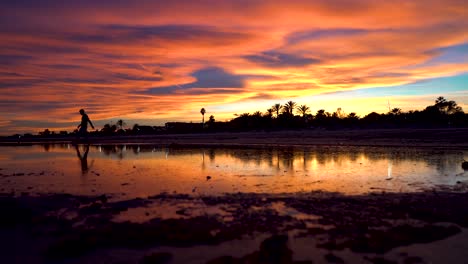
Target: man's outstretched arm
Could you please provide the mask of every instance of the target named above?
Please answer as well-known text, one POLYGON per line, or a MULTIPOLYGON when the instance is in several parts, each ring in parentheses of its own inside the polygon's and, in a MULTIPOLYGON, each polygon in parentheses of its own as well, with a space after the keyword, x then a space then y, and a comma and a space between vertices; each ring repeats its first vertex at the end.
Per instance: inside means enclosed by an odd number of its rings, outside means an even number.
POLYGON ((94 126, 90 119, 88 119, 88 121, 92 128, 94 129, 94 126))

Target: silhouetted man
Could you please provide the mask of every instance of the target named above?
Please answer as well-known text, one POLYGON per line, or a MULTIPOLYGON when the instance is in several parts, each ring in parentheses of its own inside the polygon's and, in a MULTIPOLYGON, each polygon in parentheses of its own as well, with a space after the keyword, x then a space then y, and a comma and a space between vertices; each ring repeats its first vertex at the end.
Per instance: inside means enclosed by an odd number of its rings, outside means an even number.
POLYGON ((79 112, 82 116, 81 122, 77 127, 79 130, 77 134, 77 138, 84 136, 87 140, 87 127, 88 123, 90 124, 93 129, 94 129, 94 127, 91 121, 88 116, 85 112, 84 109, 80 109, 79 112))

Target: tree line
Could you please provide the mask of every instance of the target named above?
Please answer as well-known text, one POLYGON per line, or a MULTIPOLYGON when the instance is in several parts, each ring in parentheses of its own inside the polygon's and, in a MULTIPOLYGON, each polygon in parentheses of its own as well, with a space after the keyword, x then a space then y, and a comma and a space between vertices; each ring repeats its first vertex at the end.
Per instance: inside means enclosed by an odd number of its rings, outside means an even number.
MULTIPOLYGON (((105 124, 102 128, 95 131, 90 131, 90 135, 99 136, 130 135, 142 135, 176 133, 230 132, 251 131, 265 131, 307 129, 325 129, 329 130, 348 129, 380 129, 403 128, 445 128, 468 127, 468 114, 464 113, 462 108, 453 100, 448 100, 441 96, 436 99, 433 105, 428 106, 423 110, 413 110, 405 112, 398 108, 391 109, 386 113, 380 113, 373 112, 361 117, 354 112, 346 113, 340 108, 331 113, 321 108, 315 113, 311 113, 310 107, 306 105, 299 105, 293 101, 288 101, 283 104, 278 103, 273 105, 264 112, 258 111, 238 115, 230 121, 224 122, 218 122, 212 114, 205 123, 205 113, 209 113, 205 108, 201 108, 202 123, 169 122, 162 126, 151 126, 135 124, 130 128, 122 118, 114 124, 105 124)), ((74 135, 77 131, 71 132, 63 131, 57 132, 46 129, 38 134, 43 137, 60 137, 74 135)), ((32 136, 30 133, 23 136, 32 136)))
POLYGON ((462 108, 454 101, 445 99, 444 97, 438 97, 435 101, 433 105, 427 106, 423 111, 413 110, 405 112, 398 108, 393 108, 387 113, 380 114, 373 112, 361 117, 354 112, 347 114, 339 107, 333 114, 322 109, 313 114, 310 112, 310 108, 306 105, 297 105, 294 101, 289 101, 284 104, 275 104, 263 113, 259 111, 252 113, 243 113, 232 120, 225 123, 212 122, 208 121, 206 125, 205 129, 209 131, 239 131, 262 130, 303 129, 368 129, 391 128, 438 128, 461 127, 468 127, 468 114, 464 113, 462 108))
MULTIPOLYGON (((306 105, 298 105, 292 101, 288 101, 283 105, 277 103, 263 113, 259 111, 252 113, 245 113, 238 116, 225 125, 231 130, 251 130, 264 129, 268 130, 287 129, 321 128, 324 129, 367 129, 390 128, 437 128, 460 127, 468 127, 468 115, 464 113, 462 108, 454 101, 445 99, 444 97, 438 97, 435 101, 433 105, 427 106, 423 111, 413 110, 405 112, 398 108, 393 108, 389 112, 381 114, 373 112, 361 117, 354 112, 347 114, 340 108, 331 113, 323 109, 318 110, 315 114, 310 113, 310 108, 306 105)), ((212 124, 212 128, 216 130, 216 124, 212 124)))

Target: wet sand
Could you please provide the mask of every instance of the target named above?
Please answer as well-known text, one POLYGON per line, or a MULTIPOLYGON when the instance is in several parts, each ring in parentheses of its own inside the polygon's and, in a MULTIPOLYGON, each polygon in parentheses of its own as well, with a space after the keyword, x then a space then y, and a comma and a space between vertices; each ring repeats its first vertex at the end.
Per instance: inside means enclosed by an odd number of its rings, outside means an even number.
POLYGON ((2 263, 269 263, 462 263, 468 253, 468 198, 466 185, 460 185, 456 190, 415 193, 380 193, 356 196, 346 196, 335 193, 317 192, 292 195, 244 194, 234 194, 216 197, 163 194, 142 198, 113 202, 106 196, 87 197, 62 194, 34 196, 15 196, 4 194, 0 197, 0 207, 4 213, 0 221, 2 263), (162 208, 164 213, 155 218, 154 213, 162 208))
MULTIPOLYGON (((218 196, 211 196, 161 193, 151 196, 126 200, 114 200, 109 195, 85 196, 62 194, 0 193, 0 263, 7 263, 387 263, 465 263, 468 256, 468 185, 464 178, 454 187, 439 186, 431 190, 414 193, 374 193, 366 195, 344 195, 339 193, 317 192, 286 194, 237 193, 218 196)), ((440 130, 317 131, 204 134, 90 139, 93 144, 125 142, 139 144, 155 144, 177 146, 303 146, 316 145, 391 146, 466 149, 468 145, 465 129, 440 130)))

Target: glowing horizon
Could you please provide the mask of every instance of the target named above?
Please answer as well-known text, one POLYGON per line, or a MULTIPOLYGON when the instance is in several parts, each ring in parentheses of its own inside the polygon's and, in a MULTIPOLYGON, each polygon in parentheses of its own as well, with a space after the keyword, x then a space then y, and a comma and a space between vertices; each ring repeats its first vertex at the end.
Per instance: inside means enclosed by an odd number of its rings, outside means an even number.
POLYGON ((381 113, 388 111, 388 103, 403 110, 422 110, 440 96, 456 101, 466 112, 468 104, 468 3, 460 0, 436 1, 375 1, 369 0, 265 1, 137 1, 75 1, 71 2, 22 0, 0 4, 0 135, 41 131, 45 129, 72 131, 80 121, 78 110, 84 108, 99 129, 105 123, 122 119, 130 126, 136 123, 143 125, 159 125, 173 121, 201 122, 201 107, 207 110, 206 116, 214 115, 216 120, 225 121, 233 118, 235 114, 258 111, 264 112, 275 103, 283 104, 289 100, 308 105, 313 113, 320 109, 332 112, 340 107, 346 112, 355 112, 362 116, 373 111, 381 113))

